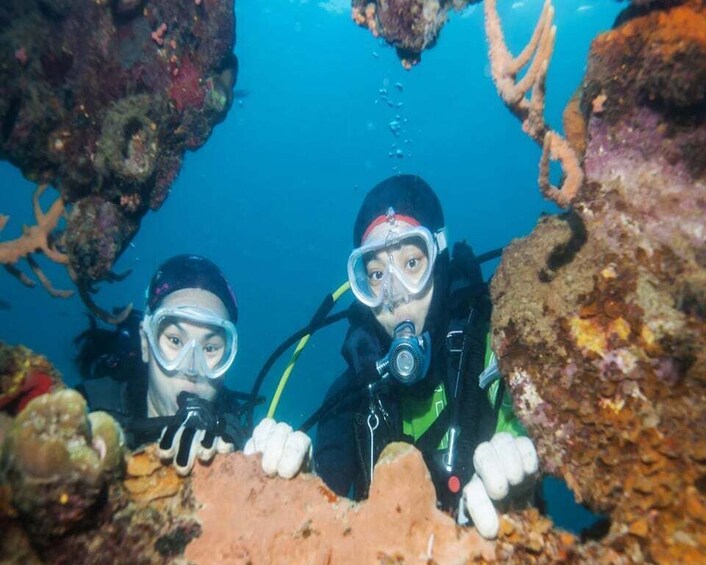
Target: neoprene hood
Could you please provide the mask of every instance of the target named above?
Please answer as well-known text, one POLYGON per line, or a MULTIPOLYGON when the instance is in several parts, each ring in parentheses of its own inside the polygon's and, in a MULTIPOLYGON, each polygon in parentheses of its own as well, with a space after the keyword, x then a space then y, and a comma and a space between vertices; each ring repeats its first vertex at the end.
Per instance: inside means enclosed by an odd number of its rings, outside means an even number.
POLYGON ((427 182, 417 175, 403 174, 390 177, 379 183, 370 190, 363 201, 354 225, 354 248, 359 247, 364 233, 370 224, 379 217, 385 215, 390 207, 394 209, 395 213, 412 217, 434 234, 446 225, 441 205, 437 196, 427 182))
POLYGON ((230 320, 233 324, 237 323, 238 315, 238 306, 234 292, 223 274, 215 264, 206 258, 196 255, 178 255, 169 259, 159 267, 151 279, 147 292, 147 306, 150 312, 154 311, 169 294, 181 289, 196 288, 208 291, 217 296, 223 303, 228 311, 230 320))

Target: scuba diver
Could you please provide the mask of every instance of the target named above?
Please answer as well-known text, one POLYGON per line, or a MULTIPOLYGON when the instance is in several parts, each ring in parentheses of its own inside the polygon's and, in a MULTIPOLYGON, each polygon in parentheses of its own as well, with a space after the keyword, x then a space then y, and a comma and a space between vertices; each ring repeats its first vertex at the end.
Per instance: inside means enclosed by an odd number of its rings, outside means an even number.
MULTIPOLYGON (((397 175, 380 182, 366 196, 354 225, 354 249, 348 260, 348 280, 356 300, 344 315, 351 323, 341 350, 349 369, 331 385, 321 409, 301 427, 304 431, 319 422, 313 452, 314 470, 336 494, 357 499, 366 498, 376 462, 383 448, 392 441, 412 442, 422 452, 435 485, 439 506, 454 514, 461 525, 471 520, 485 538, 497 537, 499 521, 494 502, 504 507, 527 504, 534 496, 539 463, 535 447, 512 412, 512 402, 505 390, 489 340, 490 297, 480 269, 480 262, 466 242, 457 243, 450 258, 442 206, 432 189, 422 178, 413 175, 397 175)), ((264 443, 275 424, 266 418, 253 432, 254 439, 264 443)), ((315 323, 302 333, 315 329, 315 323)))
MULTIPOLYGON (((242 402, 247 396, 224 387, 225 376, 236 356, 238 345, 237 329, 238 305, 230 285, 218 267, 207 259, 196 255, 178 255, 161 265, 153 276, 146 291, 146 313, 134 312, 113 331, 98 328, 95 323, 75 340, 81 345, 77 360, 84 381, 76 388, 84 395, 92 411, 103 410, 112 415, 123 427, 128 447, 134 449, 147 443, 157 442, 161 459, 171 460, 179 475, 189 474, 196 460, 209 461, 217 453, 226 453, 243 447, 248 436, 243 424, 242 402)), ((296 461, 297 471, 302 461, 296 461)))

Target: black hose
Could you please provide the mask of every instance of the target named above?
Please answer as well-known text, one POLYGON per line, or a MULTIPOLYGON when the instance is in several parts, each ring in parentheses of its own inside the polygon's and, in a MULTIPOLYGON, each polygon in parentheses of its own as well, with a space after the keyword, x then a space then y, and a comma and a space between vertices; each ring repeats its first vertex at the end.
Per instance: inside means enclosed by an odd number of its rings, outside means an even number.
POLYGON ((502 254, 504 247, 502 247, 484 253, 476 257, 476 261, 481 264, 494 259, 499 258, 502 254))
POLYGON ((305 433, 315 425, 317 424, 319 420, 325 416, 350 395, 355 392, 361 392, 366 386, 356 382, 352 382, 347 386, 342 389, 335 394, 325 400, 323 404, 297 429, 305 433))
MULTIPOLYGON (((295 343, 305 336, 348 317, 349 313, 349 309, 340 312, 324 318, 325 310, 324 308, 326 301, 324 301, 310 323, 290 336, 277 347, 264 364, 257 377, 248 399, 243 408, 243 412, 254 409, 257 403, 258 395, 260 389, 268 372, 280 356, 295 343)), ((327 306, 330 310, 333 302, 331 298, 331 304, 327 306)), ((252 420, 252 413, 249 413, 249 419, 252 420)))

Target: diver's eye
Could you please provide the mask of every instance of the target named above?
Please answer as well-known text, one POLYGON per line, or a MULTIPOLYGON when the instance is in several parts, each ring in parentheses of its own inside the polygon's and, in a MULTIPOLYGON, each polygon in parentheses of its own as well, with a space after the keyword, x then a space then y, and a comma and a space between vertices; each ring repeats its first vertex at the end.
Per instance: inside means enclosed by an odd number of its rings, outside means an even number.
POLYGON ((167 339, 170 344, 171 345, 176 348, 180 347, 184 344, 181 338, 175 335, 169 335, 171 336, 166 336, 167 339))
POLYGON ((376 282, 382 280, 383 276, 383 272, 379 270, 374 270, 369 273, 368 276, 370 280, 376 282))
POLYGON ((407 264, 407 268, 411 270, 413 270, 419 265, 420 261, 416 258, 413 257, 408 260, 407 264))
POLYGON ((204 344, 203 351, 206 353, 214 353, 218 351, 219 347, 215 344, 210 343, 205 345, 204 344))

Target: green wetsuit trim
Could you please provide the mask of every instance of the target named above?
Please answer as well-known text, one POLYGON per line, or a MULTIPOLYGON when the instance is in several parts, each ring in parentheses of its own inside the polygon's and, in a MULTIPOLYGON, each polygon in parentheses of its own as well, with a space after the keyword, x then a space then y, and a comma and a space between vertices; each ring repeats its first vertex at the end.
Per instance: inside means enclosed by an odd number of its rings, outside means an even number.
MULTIPOLYGON (((407 436, 412 437, 414 442, 418 441, 431 426, 448 403, 444 385, 441 383, 428 398, 407 397, 402 399, 401 407, 403 424, 403 433, 407 436)), ((526 436, 526 431, 521 423, 514 413, 512 399, 507 389, 503 388, 503 397, 499 408, 495 432, 508 432, 515 437, 526 436)), ((498 378, 488 385, 487 397, 491 406, 495 406, 501 380, 498 378)), ((497 359, 491 347, 490 333, 486 338, 486 349, 484 359, 484 369, 497 359)), ((448 430, 437 448, 445 450, 448 446, 448 430)))
MULTIPOLYGON (((435 388, 431 396, 424 398, 420 398, 408 397, 403 399, 402 404, 403 433, 408 436, 411 436, 415 442, 426 432, 438 417, 447 404, 447 400, 445 388, 443 382, 435 388)), ((448 431, 442 439, 437 449, 445 449, 448 445, 448 431)))

